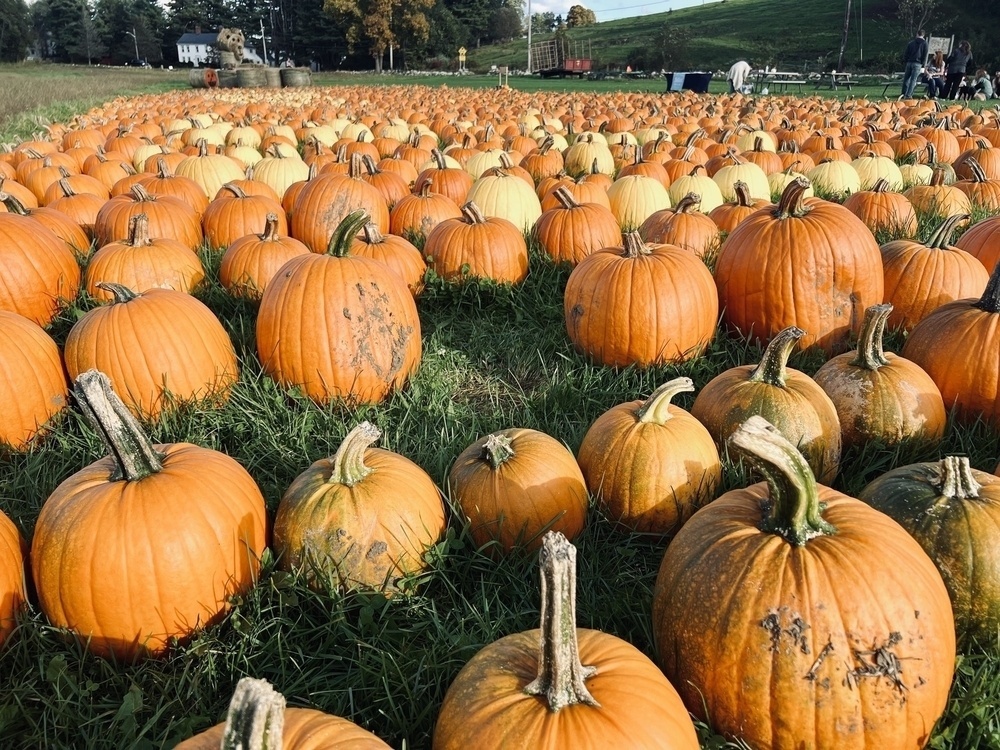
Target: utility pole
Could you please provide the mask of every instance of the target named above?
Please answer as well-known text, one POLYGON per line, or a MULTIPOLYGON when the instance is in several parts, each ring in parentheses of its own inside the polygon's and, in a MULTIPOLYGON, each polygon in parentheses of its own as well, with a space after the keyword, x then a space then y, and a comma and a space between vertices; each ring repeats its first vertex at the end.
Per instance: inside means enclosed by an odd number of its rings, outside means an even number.
POLYGON ((845 51, 848 38, 849 23, 851 8, 851 0, 847 0, 846 10, 844 18, 844 23, 840 47, 840 51, 837 69, 839 71, 843 71, 844 67, 844 63, 845 51))
POLYGON ((527 0, 527 21, 528 25, 527 34, 528 49, 527 62, 527 73, 530 75, 532 71, 531 48, 532 26, 531 0, 527 0))
POLYGON ((268 60, 265 34, 263 22, 262 17, 260 20, 260 26, 262 39, 263 51, 265 67, 270 67, 269 58, 268 60))
POLYGON ((135 46, 135 57, 137 64, 141 64, 138 48, 137 41, 136 30, 134 26, 132 32, 126 31, 126 34, 132 36, 135 46))

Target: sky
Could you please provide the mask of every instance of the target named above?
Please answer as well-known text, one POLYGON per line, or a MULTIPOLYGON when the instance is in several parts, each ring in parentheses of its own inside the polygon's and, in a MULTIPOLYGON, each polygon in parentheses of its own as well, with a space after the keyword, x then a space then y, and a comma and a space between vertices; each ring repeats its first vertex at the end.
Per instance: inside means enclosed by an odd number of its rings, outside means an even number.
POLYGON ((711 0, 655 0, 645 3, 640 0, 530 0, 531 14, 549 12, 565 17, 570 7, 577 4, 594 11, 598 22, 613 20, 620 18, 639 16, 652 13, 662 13, 672 9, 676 9, 704 4, 711 0))

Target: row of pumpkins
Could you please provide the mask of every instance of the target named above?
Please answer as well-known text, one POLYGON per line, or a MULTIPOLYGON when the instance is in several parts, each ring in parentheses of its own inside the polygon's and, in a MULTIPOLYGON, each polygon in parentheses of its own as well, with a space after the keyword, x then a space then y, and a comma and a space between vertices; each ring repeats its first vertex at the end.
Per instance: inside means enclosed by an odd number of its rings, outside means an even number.
MULTIPOLYGON (((448 693, 435 735, 435 747, 469 747, 491 726, 498 746, 575 746, 696 747, 686 709, 758 747, 923 746, 944 706, 954 667, 955 630, 975 638, 996 631, 1000 598, 987 592, 992 477, 957 459, 896 469, 862 492, 866 501, 897 518, 927 550, 879 512, 816 483, 833 481, 844 442, 941 439, 947 405, 963 420, 996 417, 996 362, 969 353, 995 350, 993 323, 1000 310, 1000 274, 989 280, 987 253, 997 255, 996 220, 982 221, 962 237, 983 233, 976 276, 940 266, 939 257, 965 257, 949 240, 970 211, 941 211, 947 218, 929 247, 908 240, 898 277, 911 286, 909 300, 889 295, 889 255, 850 209, 806 196, 809 182, 790 174, 779 203, 727 229, 713 277, 694 249, 652 233, 649 222, 700 216, 687 189, 676 208, 643 208, 647 181, 630 180, 628 214, 611 212, 615 233, 575 257, 554 257, 576 263, 565 290, 566 326, 573 343, 598 363, 652 365, 697 355, 714 336, 721 300, 730 326, 771 341, 760 364, 726 371, 703 388, 689 416, 669 400, 693 386, 683 379, 667 383, 647 400, 617 406, 592 425, 576 459, 555 439, 529 429, 485 436, 456 458, 448 488, 476 540, 498 553, 542 546, 542 648, 537 630, 497 642, 472 660, 448 693), (653 617, 661 670, 619 638, 574 628, 572 545, 540 533, 550 527, 572 539, 584 526, 589 493, 624 527, 674 535, 657 581, 653 617), (723 443, 758 467, 769 482, 715 499, 723 443), (796 346, 842 350, 852 333, 861 333, 856 352, 831 359, 812 379, 785 366, 796 346), (909 333, 904 358, 882 351, 882 331, 898 310, 909 333), (500 700, 494 678, 513 690, 511 702, 500 700), (501 476, 514 488, 490 496, 501 476), (933 547, 943 536, 958 539, 948 550, 933 547), (621 662, 631 663, 625 680, 614 677, 621 662)), ((225 616, 228 595, 253 584, 269 534, 263 500, 252 478, 228 456, 187 444, 152 446, 134 416, 151 417, 185 394, 185 378, 206 364, 188 394, 221 401, 237 375, 232 344, 211 312, 183 290, 143 289, 139 281, 103 277, 92 288, 115 302, 84 314, 67 338, 65 358, 78 402, 110 447, 111 455, 66 480, 44 504, 29 554, 40 606, 51 622, 88 638, 92 651, 125 660, 164 652, 169 640, 225 616), (122 577, 121 562, 85 543, 101 513, 78 502, 111 503, 124 492, 150 504, 149 529, 101 528, 104 549, 123 553, 136 580, 156 580, 142 568, 174 529, 178 590, 174 623, 159 619, 160 591, 122 611, 115 594, 90 595, 122 577), (161 356, 169 369, 167 393, 130 380, 138 368, 108 355, 106 341, 123 340, 125 325, 145 357, 161 356), (190 506, 219 516, 192 521, 190 506), (211 565, 203 550, 220 551, 211 565)), ((319 169, 288 208, 282 204, 293 182, 253 227, 214 246, 284 240, 279 221, 294 230, 312 183, 316 193, 299 238, 307 247, 244 289, 259 294, 258 353, 272 377, 308 391, 311 353, 356 343, 337 353, 345 382, 359 383, 364 366, 375 358, 371 390, 314 392, 314 399, 378 400, 402 384, 419 362, 418 284, 356 255, 357 237, 396 236, 379 226, 378 208, 354 200, 354 184, 321 191, 319 169), (313 331, 301 331, 322 299, 335 314, 313 331)), ((441 494, 424 472, 406 459, 371 447, 378 432, 363 424, 349 434, 335 457, 311 466, 287 491, 270 533, 282 564, 302 572, 314 585, 406 591, 446 523, 441 494), (337 493, 370 498, 375 485, 384 539, 364 535, 362 520, 338 517, 337 493), (316 503, 327 509, 330 532, 319 537, 304 518, 316 503)), ((59 348, 42 330, 81 273, 73 255, 59 272, 59 291, 38 294, 48 311, 35 320, 3 311, 4 361, 14 363, 5 408, 26 409, 31 391, 51 372, 46 416, 25 415, 29 435, 3 441, 20 448, 67 399, 59 348)), ((431 240, 449 220, 484 231, 478 254, 502 245, 500 227, 523 249, 523 230, 540 227, 489 216, 466 194, 458 215, 406 226, 432 263, 462 242, 452 236, 437 249, 431 240)), ((26 196, 0 218, 0 254, 16 247, 36 262, 73 241, 40 227, 50 207, 28 208, 26 196)), ((146 204, 127 218, 133 246, 153 245, 169 232, 150 228, 159 197, 132 183, 121 202, 146 204)), ((580 214, 602 204, 573 197, 603 169, 594 156, 581 180, 565 179, 551 210, 580 214)), ((11 585, 0 599, 16 610, 24 596, 19 536, 9 521, 11 585)), ((243 171, 224 181, 197 221, 204 232, 210 207, 249 198, 243 171)), ((41 140, 12 152, 4 192, 11 194, 21 164, 48 158, 41 140)), ((163 182, 180 180, 167 161, 163 143, 152 167, 163 182)), ((208 159, 208 139, 196 135, 185 158, 208 159)), ((49 155, 80 149, 69 130, 49 155)), ((749 203, 749 182, 733 180, 736 203, 749 203)), ((440 275, 470 275, 474 254, 440 275)), ((357 174, 363 154, 332 162, 357 174)), ((501 164, 495 183, 520 180, 501 164)), ((435 177, 412 196, 434 197, 435 177)), ((581 144, 612 151, 593 133, 581 144)), ((631 132, 610 118, 604 132, 631 132)), ((670 137, 657 132, 645 141, 663 145, 670 137)), ((104 143, 130 136, 112 128, 104 143)), ((592 211, 578 226, 599 225, 592 211)), ((167 228, 180 209, 163 211, 167 228)), ((178 204, 196 211, 194 194, 178 204)))

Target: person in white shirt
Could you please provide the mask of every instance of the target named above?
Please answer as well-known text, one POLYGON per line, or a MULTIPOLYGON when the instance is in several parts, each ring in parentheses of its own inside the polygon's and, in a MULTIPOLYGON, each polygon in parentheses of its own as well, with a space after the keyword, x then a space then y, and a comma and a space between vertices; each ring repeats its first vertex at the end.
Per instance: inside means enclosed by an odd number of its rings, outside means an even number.
POLYGON ((729 90, 731 94, 742 90, 751 71, 751 66, 746 60, 740 60, 733 65, 729 70, 726 77, 729 84, 729 90))

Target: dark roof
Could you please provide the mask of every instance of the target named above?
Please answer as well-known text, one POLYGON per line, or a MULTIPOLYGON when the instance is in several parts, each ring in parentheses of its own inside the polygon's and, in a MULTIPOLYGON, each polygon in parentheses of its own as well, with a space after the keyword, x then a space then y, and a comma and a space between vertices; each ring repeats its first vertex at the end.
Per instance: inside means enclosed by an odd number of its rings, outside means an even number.
POLYGON ((210 45, 215 44, 218 36, 218 32, 210 33, 185 33, 177 40, 177 44, 189 44, 200 45, 198 44, 210 45))

